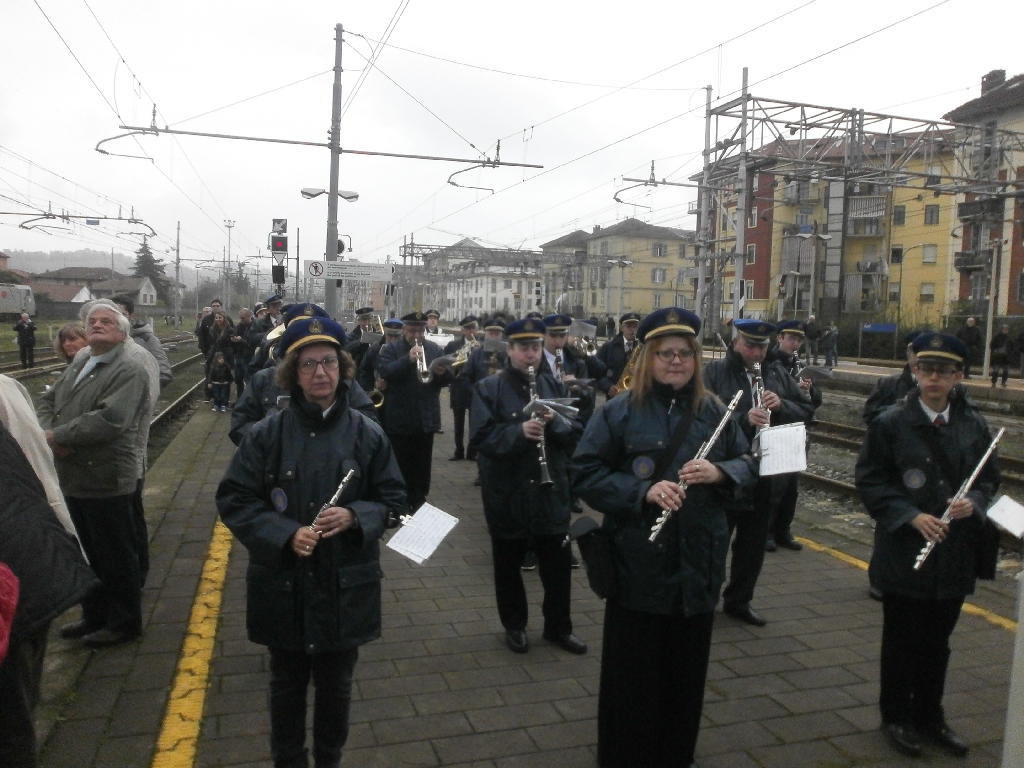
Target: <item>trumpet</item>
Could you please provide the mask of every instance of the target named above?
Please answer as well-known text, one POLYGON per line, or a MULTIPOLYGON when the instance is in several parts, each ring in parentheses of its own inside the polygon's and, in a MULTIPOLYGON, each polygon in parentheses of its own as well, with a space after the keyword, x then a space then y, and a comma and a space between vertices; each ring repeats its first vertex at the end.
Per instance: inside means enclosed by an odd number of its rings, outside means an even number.
POLYGON ((571 345, 579 354, 588 357, 596 355, 598 349, 596 344, 593 340, 583 337, 579 337, 574 340, 571 345))
POLYGON ((416 359, 417 371, 420 383, 425 385, 429 384, 433 381, 434 375, 429 369, 425 356, 425 349, 417 338, 414 346, 421 348, 421 354, 416 359))
MULTIPOLYGON (((540 473, 540 480, 539 485, 542 487, 550 487, 554 484, 549 473, 544 433, 542 432, 541 437, 537 444, 540 473)), ((538 399, 536 372, 533 366, 529 366, 528 370, 529 382, 530 400, 534 401, 538 399)), ((541 414, 534 414, 533 419, 542 420, 541 414)))
POLYGON ((367 393, 368 396, 375 408, 380 409, 384 404, 384 395, 379 388, 376 388, 367 393))

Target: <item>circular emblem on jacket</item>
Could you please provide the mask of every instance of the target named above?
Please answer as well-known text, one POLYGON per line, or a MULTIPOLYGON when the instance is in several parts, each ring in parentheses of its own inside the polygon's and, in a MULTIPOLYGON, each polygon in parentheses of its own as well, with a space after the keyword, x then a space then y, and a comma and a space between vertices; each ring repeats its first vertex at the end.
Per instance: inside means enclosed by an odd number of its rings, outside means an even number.
POLYGON ((279 487, 276 487, 271 490, 270 497, 273 508, 279 513, 283 513, 286 511, 288 504, 287 496, 284 490, 279 487))
POLYGON ((633 461, 632 468, 634 475, 641 479, 646 479, 650 478, 654 471, 655 467, 655 463, 653 459, 647 456, 639 456, 633 461))
POLYGON ((922 488, 926 482, 926 475, 921 469, 908 469, 903 475, 903 482, 906 487, 910 489, 915 490, 922 488))

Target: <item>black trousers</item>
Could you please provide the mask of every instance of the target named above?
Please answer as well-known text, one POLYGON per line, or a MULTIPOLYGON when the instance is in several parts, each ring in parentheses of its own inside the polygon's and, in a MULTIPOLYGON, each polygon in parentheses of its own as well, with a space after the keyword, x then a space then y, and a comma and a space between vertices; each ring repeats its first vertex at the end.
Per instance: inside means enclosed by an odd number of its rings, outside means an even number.
POLYGON ((799 474, 794 473, 775 477, 775 493, 773 497, 773 506, 770 514, 769 529, 769 537, 778 540, 783 540, 791 537, 790 527, 794 519, 799 490, 799 474))
POLYGON ((344 651, 313 654, 270 647, 270 672, 269 705, 271 720, 271 750, 275 768, 307 768, 306 728, 307 690, 311 677, 314 685, 313 750, 316 768, 338 768, 348 735, 353 671, 358 657, 358 647, 344 651))
POLYGON ((532 543, 537 555, 540 577, 544 590, 542 609, 544 620, 543 634, 547 637, 559 637, 572 632, 570 613, 571 571, 571 548, 562 546, 565 534, 535 535, 528 539, 502 539, 491 536, 497 607, 502 624, 508 630, 526 630, 528 618, 528 604, 521 568, 528 548, 532 543))
POLYGON ((949 639, 959 619, 963 599, 934 600, 920 599, 885 593, 883 597, 883 625, 881 650, 880 709, 883 723, 914 724, 921 726, 941 723, 944 718, 942 699, 950 654, 949 639))
POLYGON ((136 542, 139 564, 140 587, 144 587, 148 575, 150 562, 148 546, 149 542, 148 530, 143 502, 144 478, 139 478, 133 498, 133 520, 135 528, 136 542))
POLYGON ((83 618, 89 626, 96 629, 105 628, 134 635, 142 633, 140 560, 135 520, 134 494, 101 498, 84 498, 66 497, 66 502, 83 548, 100 583, 82 600, 83 618))
POLYGON ((1008 379, 1008 362, 1003 362, 1001 363, 993 363, 991 369, 991 378, 992 386, 995 386, 999 377, 1001 372, 1002 385, 1005 386, 1008 379))
POLYGON ((464 451, 465 439, 465 425, 468 409, 466 408, 453 408, 455 451, 457 455, 463 455, 470 460, 475 460, 476 454, 474 450, 464 451))
POLYGON ((34 366, 34 345, 23 345, 19 347, 20 360, 22 368, 26 369, 34 366))
POLYGON ((37 765, 33 715, 39 700, 41 677, 47 642, 48 623, 32 636, 11 640, 6 658, 0 666, 0 766, 7 768, 33 768, 37 765))
POLYGON ((598 712, 598 763, 602 768, 687 768, 693 761, 700 723, 712 633, 713 613, 702 613, 691 616, 654 614, 630 610, 609 599, 605 612, 598 712))
POLYGON ((754 505, 752 509, 726 511, 731 536, 733 535, 729 582, 723 591, 723 601, 725 605, 739 607, 748 606, 753 597, 755 586, 763 565, 771 511, 771 478, 760 478, 753 493, 754 505))
POLYGON ((435 432, 408 435, 402 434, 388 435, 407 488, 407 506, 414 512, 424 503, 430 491, 431 477, 432 450, 435 432))

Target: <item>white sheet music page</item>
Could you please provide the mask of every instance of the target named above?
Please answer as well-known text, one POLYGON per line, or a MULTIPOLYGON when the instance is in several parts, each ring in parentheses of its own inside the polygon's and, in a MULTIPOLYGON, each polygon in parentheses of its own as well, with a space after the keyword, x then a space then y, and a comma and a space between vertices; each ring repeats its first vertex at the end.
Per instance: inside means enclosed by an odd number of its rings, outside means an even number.
POLYGON ((987 511, 988 518, 1005 530, 1018 538, 1024 536, 1024 506, 1004 494, 987 511))
POLYGON ((807 469, 805 448, 806 430, 802 422, 763 429, 759 434, 761 454, 760 476, 769 476, 803 471, 807 469))
POLYGON ((459 521, 455 517, 425 502, 412 516, 404 519, 402 526, 385 545, 420 565, 431 556, 439 545, 459 521))

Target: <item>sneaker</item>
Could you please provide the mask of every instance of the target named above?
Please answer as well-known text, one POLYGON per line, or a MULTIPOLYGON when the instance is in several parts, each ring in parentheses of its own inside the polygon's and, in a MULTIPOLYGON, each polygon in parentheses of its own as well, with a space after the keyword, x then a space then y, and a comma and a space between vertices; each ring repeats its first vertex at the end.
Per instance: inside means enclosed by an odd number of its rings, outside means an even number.
POLYGON ((227 410, 226 406, 224 406, 222 405, 219 410, 223 413, 227 410))
POLYGON ((214 405, 211 409, 212 412, 216 412, 219 410, 218 407, 219 406, 214 405))
POLYGON ((537 559, 536 554, 532 549, 527 551, 522 565, 521 566, 521 570, 526 571, 531 571, 537 568, 537 559))

